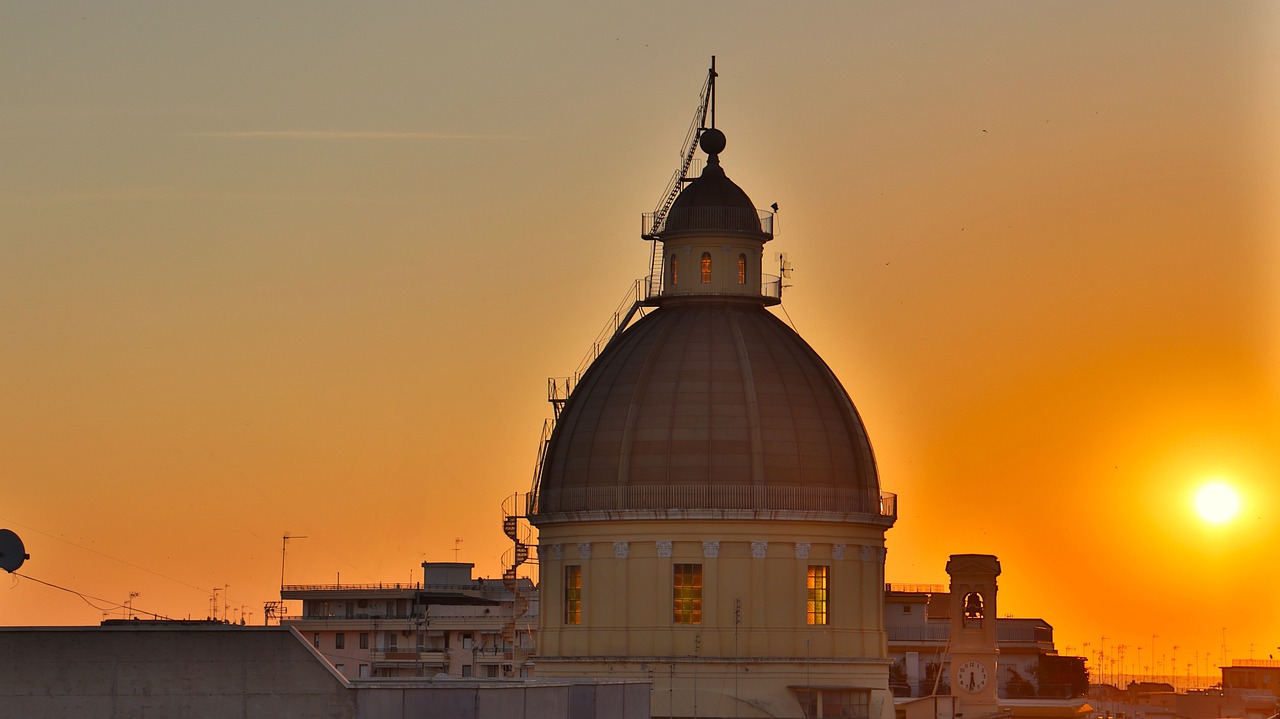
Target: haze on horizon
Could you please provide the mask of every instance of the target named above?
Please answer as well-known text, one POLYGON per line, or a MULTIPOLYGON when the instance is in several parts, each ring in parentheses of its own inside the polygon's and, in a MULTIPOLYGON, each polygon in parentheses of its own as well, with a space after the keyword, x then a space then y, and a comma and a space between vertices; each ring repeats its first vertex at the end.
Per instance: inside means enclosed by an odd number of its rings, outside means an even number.
MULTIPOLYGON (((864 3, 783 8, 762 2, 605 8, 564 3, 474 5, 243 3, 191 6, 77 3, 8 5, 0 13, 0 451, 0 524, 21 534, 31 555, 23 574, 81 592, 172 616, 205 616, 215 586, 256 622, 279 588, 281 534, 307 535, 288 547, 288 582, 417 581, 423 560, 473 560, 482 574, 499 574, 501 501, 528 488, 545 403, 545 378, 569 374, 648 258, 637 225, 670 177, 710 54, 719 58, 717 124, 729 137, 723 166, 761 207, 779 202, 779 236, 766 250, 787 253, 796 269, 785 313, 848 388, 873 438, 884 489, 899 496, 900 521, 888 534, 890 582, 943 583, 948 554, 979 551, 1001 557, 1001 611, 1050 621, 1063 653, 1096 654, 1098 641, 1157 649, 1156 666, 1267 655, 1280 643, 1280 617, 1264 599, 1280 592, 1274 559, 1280 450, 1280 120, 1280 7, 1262 3, 864 3), (1216 479, 1236 490, 1239 512, 1217 524, 1196 515, 1195 492, 1216 479)), ((72 595, 12 576, 0 593, 0 625, 97 623, 103 613, 72 595)))

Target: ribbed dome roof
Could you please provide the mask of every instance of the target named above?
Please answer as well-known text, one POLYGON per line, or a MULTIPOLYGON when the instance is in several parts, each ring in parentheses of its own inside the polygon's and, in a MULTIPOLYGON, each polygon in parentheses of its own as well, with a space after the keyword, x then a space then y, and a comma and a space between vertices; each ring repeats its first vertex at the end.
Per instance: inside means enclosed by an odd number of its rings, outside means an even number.
POLYGON ((537 516, 604 510, 784 510, 879 514, 880 493, 874 456, 863 425, 847 393, 823 361, 800 336, 758 304, 729 301, 694 301, 656 309, 611 343, 585 374, 563 409, 545 455, 538 491, 537 516))

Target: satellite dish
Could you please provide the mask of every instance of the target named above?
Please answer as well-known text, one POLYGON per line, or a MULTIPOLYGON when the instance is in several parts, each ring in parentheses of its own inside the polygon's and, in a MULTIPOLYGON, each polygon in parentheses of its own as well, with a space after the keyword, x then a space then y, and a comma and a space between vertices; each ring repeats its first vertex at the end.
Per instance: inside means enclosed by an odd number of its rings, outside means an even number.
POLYGON ((11 573, 20 568, 29 555, 25 553, 24 545, 18 535, 7 529, 0 529, 0 567, 11 573))

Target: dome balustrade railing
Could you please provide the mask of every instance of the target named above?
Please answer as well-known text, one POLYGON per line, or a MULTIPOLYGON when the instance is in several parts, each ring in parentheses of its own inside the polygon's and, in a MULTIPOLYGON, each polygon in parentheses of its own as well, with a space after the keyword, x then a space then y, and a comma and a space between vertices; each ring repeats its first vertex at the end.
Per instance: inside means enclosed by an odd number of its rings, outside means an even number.
POLYGON ((736 207, 700 206, 674 208, 655 226, 658 213, 654 212, 643 213, 641 219, 641 237, 646 240, 660 240, 664 232, 687 231, 706 231, 743 232, 755 235, 764 235, 766 240, 774 239, 774 211, 736 207))
POLYGON ((549 508, 542 506, 548 500, 536 491, 530 495, 530 514, 565 512, 625 510, 742 510, 824 512, 867 515, 897 520, 897 498, 895 494, 873 490, 852 490, 809 487, 674 485, 611 487, 561 488, 556 491, 549 508))

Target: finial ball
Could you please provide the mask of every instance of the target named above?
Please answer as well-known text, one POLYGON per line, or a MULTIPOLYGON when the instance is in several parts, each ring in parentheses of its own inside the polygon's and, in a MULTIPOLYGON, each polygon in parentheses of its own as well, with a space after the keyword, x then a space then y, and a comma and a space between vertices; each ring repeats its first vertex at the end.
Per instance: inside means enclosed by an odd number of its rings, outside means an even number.
POLYGON ((701 135, 699 141, 700 148, 707 154, 712 155, 718 154, 724 150, 726 143, 726 138, 723 132, 715 128, 711 128, 704 131, 701 135))

